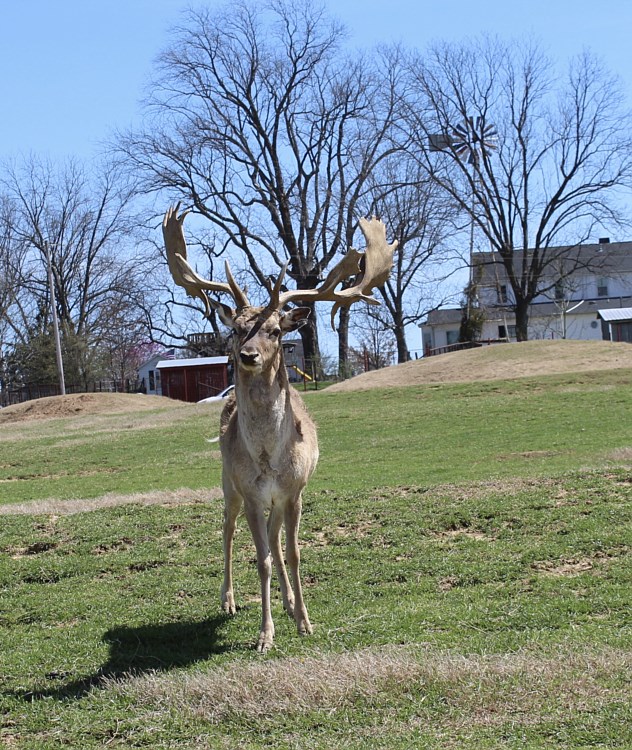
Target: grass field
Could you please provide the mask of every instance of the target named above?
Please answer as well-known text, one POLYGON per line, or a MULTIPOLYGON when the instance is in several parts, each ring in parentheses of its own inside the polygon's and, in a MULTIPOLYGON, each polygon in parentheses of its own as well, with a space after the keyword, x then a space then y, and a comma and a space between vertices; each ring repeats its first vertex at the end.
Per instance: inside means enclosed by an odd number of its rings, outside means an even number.
POLYGON ((358 393, 308 393, 306 399, 320 429, 321 463, 306 493, 301 535, 304 587, 315 635, 299 639, 275 592, 276 647, 266 656, 253 652, 260 614, 254 550, 243 521, 236 538, 236 593, 240 609, 234 619, 220 615, 221 537, 220 461, 215 442, 218 409, 212 406, 139 413, 91 415, 0 425, 0 624, 2 743, 9 748, 339 748, 632 748, 630 561, 632 541, 632 371, 623 369, 488 383, 428 385, 358 393))

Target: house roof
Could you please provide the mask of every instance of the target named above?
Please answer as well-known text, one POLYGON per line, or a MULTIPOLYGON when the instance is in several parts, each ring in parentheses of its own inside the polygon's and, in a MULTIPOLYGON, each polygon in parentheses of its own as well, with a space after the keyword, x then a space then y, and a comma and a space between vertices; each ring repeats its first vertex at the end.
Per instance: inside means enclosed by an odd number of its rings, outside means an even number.
MULTIPOLYGON (((585 315, 594 316, 598 314, 605 320, 626 320, 632 318, 632 314, 622 317, 605 318, 602 314, 620 315, 622 311, 632 311, 632 297, 615 297, 617 298, 584 300, 580 305, 577 301, 569 302, 570 308, 570 314, 581 316, 585 315)), ((462 308, 438 309, 429 313, 426 322, 421 325, 442 325, 459 324, 463 313, 462 308)), ((530 318, 559 316, 563 311, 558 304, 551 302, 531 304, 529 311, 530 318)), ((486 308, 487 320, 501 320, 505 315, 513 316, 513 311, 511 307, 494 306, 486 308)))
POLYGON ((422 325, 443 325, 453 323, 460 323, 463 315, 463 311, 462 308, 446 308, 429 311, 427 319, 422 325))
MULTIPOLYGON (((565 257, 577 264, 579 268, 584 267, 594 273, 613 271, 632 271, 632 242, 617 242, 613 243, 602 243, 549 247, 542 249, 554 263, 556 259, 565 257)), ((502 265, 502 261, 498 252, 487 252, 473 253, 474 264, 480 263, 484 266, 496 263, 502 265)), ((514 256, 518 262, 522 259, 525 250, 515 250, 514 256)), ((534 251, 529 249, 526 256, 532 256, 534 251)))
POLYGON ((150 363, 156 362, 161 360, 161 358, 167 358, 169 350, 163 351, 152 355, 144 361, 142 363, 139 367, 140 370, 150 363))
POLYGON ((195 367, 224 364, 228 363, 228 356, 217 356, 215 357, 204 357, 184 359, 176 359, 162 360, 157 363, 156 369, 176 368, 195 367))
POLYGON ((612 309, 599 309, 597 313, 601 319, 607 322, 616 321, 627 321, 632 320, 632 307, 619 307, 612 309))

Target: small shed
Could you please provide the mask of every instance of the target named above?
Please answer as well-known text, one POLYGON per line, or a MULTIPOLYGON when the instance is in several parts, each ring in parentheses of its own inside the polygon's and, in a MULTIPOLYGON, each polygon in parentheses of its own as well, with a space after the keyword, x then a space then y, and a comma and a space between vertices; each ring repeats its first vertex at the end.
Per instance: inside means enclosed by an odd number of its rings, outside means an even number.
POLYGON ((602 322, 602 332, 604 340, 632 343, 632 307, 620 307, 609 309, 599 309, 597 313, 602 322))
POLYGON ((223 356, 205 357, 187 359, 179 359, 163 360, 157 363, 156 368, 160 373, 162 395, 174 399, 193 403, 207 397, 217 395, 229 385, 228 372, 228 357, 223 356))

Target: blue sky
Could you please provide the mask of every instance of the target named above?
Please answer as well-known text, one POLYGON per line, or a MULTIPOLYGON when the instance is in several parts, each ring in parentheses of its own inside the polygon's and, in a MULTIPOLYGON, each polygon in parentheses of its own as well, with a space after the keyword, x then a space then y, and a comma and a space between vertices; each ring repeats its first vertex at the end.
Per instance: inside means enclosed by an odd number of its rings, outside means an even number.
MULTIPOLYGON (((3 38, 0 47, 0 159, 32 152, 55 159, 66 156, 91 157, 115 127, 127 127, 139 114, 139 100, 157 54, 169 42, 168 29, 178 21, 180 11, 192 4, 184 0, 19 0, 1 2, 3 38)), ((518 3, 489 0, 443 2, 422 0, 329 0, 329 7, 350 28, 352 45, 371 46, 376 43, 398 41, 421 49, 434 39, 457 40, 483 32, 491 32, 507 38, 534 33, 562 62, 587 46, 602 57, 610 69, 622 78, 632 106, 632 4, 627 0, 530 0, 518 3)))

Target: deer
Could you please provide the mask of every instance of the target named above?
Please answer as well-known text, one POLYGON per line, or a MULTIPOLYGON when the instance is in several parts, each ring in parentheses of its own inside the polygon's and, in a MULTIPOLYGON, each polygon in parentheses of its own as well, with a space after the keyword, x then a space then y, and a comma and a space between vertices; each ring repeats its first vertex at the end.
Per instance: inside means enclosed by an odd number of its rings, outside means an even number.
POLYGON ((179 203, 166 211, 162 226, 167 262, 174 282, 204 304, 204 316, 210 319, 212 310, 231 332, 235 387, 221 413, 219 442, 222 461, 222 482, 224 498, 223 531, 224 574, 221 589, 221 607, 227 615, 236 615, 232 568, 233 543, 238 516, 243 510, 254 542, 260 586, 262 619, 256 650, 262 653, 272 648, 275 631, 271 610, 271 580, 273 564, 277 574, 284 610, 294 619, 299 635, 313 633, 303 595, 300 571, 299 528, 302 510, 302 493, 320 458, 316 428, 298 391, 290 384, 284 361, 282 342, 283 336, 305 324, 311 311, 309 307, 291 305, 321 301, 334 302, 331 313, 332 328, 338 308, 362 301, 375 305, 380 303, 370 294, 374 288, 383 285, 389 277, 397 241, 387 244, 385 224, 377 219, 360 218, 360 227, 366 242, 364 254, 351 247, 318 288, 282 290, 288 263, 282 268, 274 284, 267 283, 268 304, 251 306, 246 293, 236 282, 227 261, 225 265, 226 282, 208 280, 199 276, 188 262, 183 223, 188 211, 181 212, 179 203), (291 576, 290 583, 281 546, 281 527, 285 529, 285 555, 291 576), (212 296, 208 292, 232 297, 233 307, 212 296), (340 283, 349 280, 351 285, 339 290, 340 283))

